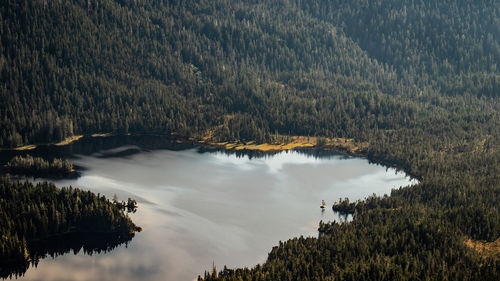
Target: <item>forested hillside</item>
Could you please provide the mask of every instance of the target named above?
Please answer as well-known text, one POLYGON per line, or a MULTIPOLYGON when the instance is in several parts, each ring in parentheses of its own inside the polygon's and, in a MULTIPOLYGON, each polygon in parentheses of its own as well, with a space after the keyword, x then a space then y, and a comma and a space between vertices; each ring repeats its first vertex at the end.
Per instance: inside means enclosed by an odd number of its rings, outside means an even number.
POLYGON ((460 1, 352 1, 348 4, 341 1, 78 1, 8 1, 0 3, 2 24, 0 31, 1 128, 0 145, 6 147, 30 143, 58 141, 70 135, 100 132, 127 133, 174 133, 193 136, 206 134, 207 130, 217 128, 220 138, 271 140, 271 133, 360 137, 370 129, 393 129, 413 127, 412 121, 423 116, 449 120, 443 107, 468 104, 496 109, 496 102, 484 101, 483 96, 495 96, 499 88, 499 70, 496 65, 500 59, 498 3, 494 1, 474 2, 460 1), (442 99, 441 95, 461 96, 456 100, 442 99))
MULTIPOLYGON (((210 136, 211 140, 272 142, 277 134, 349 138, 369 144, 363 153, 370 159, 401 167, 421 180, 420 185, 395 191, 390 197, 371 199, 346 208, 356 212, 352 224, 322 224, 319 239, 293 239, 273 249, 266 264, 249 270, 225 271, 217 277, 224 280, 457 279, 498 280, 499 274, 499 248, 493 256, 469 248, 465 242, 484 243, 500 239, 500 1, 432 0, 356 0, 352 1, 296 0, 211 0, 155 1, 121 0, 25 1, 5 0, 0 2, 0 147, 11 147, 32 143, 59 141, 70 135, 100 133, 163 133, 198 138, 210 136)), ((214 279, 218 274, 206 274, 206 280, 214 279)))

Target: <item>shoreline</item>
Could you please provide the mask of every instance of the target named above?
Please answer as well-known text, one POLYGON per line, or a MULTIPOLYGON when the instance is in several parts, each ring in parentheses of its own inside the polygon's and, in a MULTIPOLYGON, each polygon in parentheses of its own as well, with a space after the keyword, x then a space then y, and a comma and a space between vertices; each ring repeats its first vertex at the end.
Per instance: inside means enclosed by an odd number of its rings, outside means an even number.
POLYGON ((219 149, 232 152, 256 152, 265 154, 291 150, 308 149, 322 151, 334 151, 343 154, 353 156, 363 157, 374 163, 397 169, 406 173, 410 177, 422 182, 422 177, 409 172, 407 168, 393 160, 380 158, 368 154, 367 150, 369 147, 369 142, 357 142, 350 138, 332 138, 301 136, 278 135, 284 141, 273 143, 268 143, 258 144, 254 141, 230 141, 222 142, 212 141, 210 137, 205 137, 201 138, 180 136, 174 133, 168 134, 153 134, 155 133, 133 134, 94 133, 86 135, 77 135, 69 137, 62 141, 57 143, 49 143, 31 144, 14 148, 0 148, 0 150, 21 151, 32 150, 42 146, 66 146, 86 138, 103 138, 121 136, 152 136, 165 137, 173 141, 180 143, 190 144, 210 149, 219 149))
POLYGON ((324 142, 318 145, 320 137, 279 135, 281 138, 288 140, 280 142, 258 144, 254 141, 231 141, 221 142, 211 141, 207 136, 201 139, 190 137, 181 137, 174 134, 123 134, 101 133, 96 133, 87 135, 75 135, 67 138, 59 142, 31 144, 10 148, 0 148, 0 150, 22 151, 35 149, 40 146, 65 146, 73 143, 85 138, 110 137, 115 136, 162 136, 170 138, 173 140, 201 145, 209 147, 222 148, 227 150, 242 151, 249 151, 272 152, 283 151, 304 148, 310 148, 330 150, 339 150, 355 154, 359 153, 368 147, 368 143, 356 143, 353 139, 345 138, 321 138, 324 142))
MULTIPOLYGON (((260 152, 264 154, 283 151, 304 149, 305 150, 333 151, 352 156, 363 157, 374 163, 392 167, 404 171, 407 176, 420 180, 420 179, 412 175, 402 168, 388 161, 373 159, 368 154, 369 143, 356 143, 353 139, 335 138, 329 139, 313 137, 295 136, 287 136, 287 142, 271 144, 267 143, 261 144, 257 144, 253 141, 249 142, 214 142, 207 139, 203 139, 187 138, 176 135, 148 134, 128 134, 128 136, 154 136, 163 137, 174 142, 181 143, 192 144, 199 147, 219 149, 228 151, 245 153, 246 152, 260 152), (322 139, 319 144, 318 139, 322 139)), ((62 146, 69 145, 78 141, 82 141, 86 138, 101 138, 125 136, 126 135, 98 134, 74 137, 63 144, 44 144, 47 145, 53 145, 62 146)), ((31 243, 40 243, 52 239, 60 239, 67 235, 76 234, 86 234, 84 233, 70 233, 67 232, 29 241, 31 243)), ((104 233, 103 234, 117 234, 115 233, 104 233)), ((135 234, 135 230, 133 232, 128 234, 135 234)), ((91 235, 96 233, 88 232, 91 235)), ((142 231, 137 228, 137 232, 142 231)))
POLYGON ((21 151, 26 151, 35 149, 40 146, 48 146, 52 145, 57 146, 65 146, 73 143, 80 140, 80 139, 85 138, 106 137, 115 136, 114 134, 108 133, 93 133, 95 134, 85 135, 76 135, 69 137, 68 137, 63 140, 59 142, 43 143, 33 144, 29 144, 21 146, 10 148, 0 148, 0 150, 21 151))
POLYGON ((196 144, 228 150, 239 151, 249 151, 274 152, 298 149, 310 149, 337 150, 347 152, 351 154, 360 154, 368 147, 368 143, 356 143, 353 139, 341 138, 320 138, 316 137, 298 136, 280 136, 285 139, 286 137, 287 141, 276 143, 268 143, 256 144, 255 141, 243 142, 239 141, 231 142, 219 142, 211 141, 205 138, 205 139, 198 140, 192 139, 196 144))
POLYGON ((253 141, 245 143, 231 142, 213 142, 205 140, 201 140, 189 139, 184 141, 178 140, 179 141, 201 146, 201 147, 218 149, 235 152, 251 152, 272 153, 283 151, 293 150, 308 149, 322 151, 334 151, 344 155, 367 158, 370 162, 388 167, 394 168, 399 171, 403 171, 408 176, 412 179, 416 179, 420 182, 422 181, 422 177, 409 172, 407 168, 391 160, 374 157, 368 154, 367 149, 369 147, 369 143, 356 143, 353 139, 337 138, 326 138, 326 143, 318 145, 317 141, 319 137, 287 136, 295 141, 285 144, 255 144, 253 141), (306 143, 300 141, 308 138, 306 143))

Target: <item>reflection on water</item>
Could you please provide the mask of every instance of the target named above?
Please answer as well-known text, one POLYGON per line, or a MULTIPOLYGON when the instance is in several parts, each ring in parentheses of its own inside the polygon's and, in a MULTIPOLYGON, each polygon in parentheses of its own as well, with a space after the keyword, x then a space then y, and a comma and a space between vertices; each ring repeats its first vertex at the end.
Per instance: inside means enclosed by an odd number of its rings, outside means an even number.
POLYGON ((58 257, 71 252, 75 254, 83 254, 91 256, 95 254, 104 254, 111 251, 121 245, 127 246, 129 241, 133 238, 134 234, 108 234, 80 233, 78 234, 68 234, 59 236, 41 241, 34 241, 28 245, 30 261, 24 263, 14 262, 3 264, 0 268, 0 278, 19 278, 23 276, 30 266, 36 267, 42 259, 50 257, 54 259, 58 257))
POLYGON ((218 268, 252 266, 265 261, 268 251, 279 242, 297 236, 317 236, 317 228, 320 220, 326 221, 346 219, 340 218, 328 208, 322 213, 320 206, 323 199, 330 206, 340 198, 348 197, 353 201, 375 194, 390 193, 391 189, 410 184, 411 180, 402 173, 373 164, 364 159, 321 153, 326 155, 316 155, 305 152, 285 152, 268 155, 255 154, 251 155, 228 153, 190 147, 183 144, 172 143, 174 149, 159 149, 155 146, 132 141, 125 143, 117 141, 112 146, 99 139, 100 144, 95 144, 90 141, 93 151, 80 144, 72 147, 71 153, 79 154, 71 161, 83 168, 82 177, 75 180, 60 180, 55 183, 60 186, 70 185, 87 189, 112 197, 115 193, 121 201, 130 197, 136 199, 139 205, 138 211, 131 216, 135 223, 144 229, 129 243, 128 248, 119 247, 110 252, 91 255, 66 255, 40 260, 37 268, 29 268, 22 280, 192 280, 215 264, 218 268))

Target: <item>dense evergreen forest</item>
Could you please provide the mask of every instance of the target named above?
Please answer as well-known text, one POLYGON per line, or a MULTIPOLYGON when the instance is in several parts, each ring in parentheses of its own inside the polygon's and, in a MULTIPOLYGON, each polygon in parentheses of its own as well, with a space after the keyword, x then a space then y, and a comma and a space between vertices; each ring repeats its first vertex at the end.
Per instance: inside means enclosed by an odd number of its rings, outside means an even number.
POLYGON ((353 280, 458 279, 499 280, 499 253, 486 255, 467 246, 465 241, 492 242, 500 237, 500 2, 493 0, 466 1, 462 0, 309 0, 210 0, 154 1, 120 0, 24 1, 6 0, 0 2, 0 147, 12 147, 32 143, 55 142, 76 134, 109 133, 157 133, 199 138, 210 136, 211 140, 273 142, 278 135, 294 135, 349 138, 369 144, 363 152, 370 160, 397 165, 421 180, 418 185, 393 191, 389 197, 371 197, 362 202, 338 202, 336 209, 355 214, 352 223, 321 223, 319 238, 297 238, 281 243, 270 252, 267 262, 253 268, 206 273, 205 280, 353 280))
POLYGON ((33 157, 29 155, 25 157, 18 155, 5 164, 3 168, 7 172, 13 174, 24 175, 38 177, 66 177, 76 173, 71 162, 59 158, 55 158, 50 161, 48 161, 40 157, 33 157))
POLYGON ((248 139, 270 142, 273 133, 367 138, 382 130, 422 128, 425 122, 447 127, 457 119, 466 121, 472 128, 478 122, 487 121, 496 110, 500 78, 496 64, 500 59, 498 5, 496 1, 425 1, 335 1, 113 1, 109 0, 75 1, 19 1, 7 0, 0 3, 1 19, 0 35, 1 127, 0 146, 8 147, 31 143, 58 141, 73 134, 106 133, 174 133, 191 136, 206 135, 208 130, 216 130, 215 136, 221 139, 248 139))
MULTIPOLYGON (((39 241, 48 241, 57 237, 82 234, 92 235, 101 234, 103 239, 107 243, 95 244, 88 249, 100 249, 105 250, 115 244, 111 243, 117 239, 121 242, 128 241, 135 231, 141 230, 124 213, 124 203, 110 201, 103 196, 94 194, 89 191, 85 191, 73 188, 56 188, 54 184, 45 182, 35 185, 29 182, 16 182, 7 177, 0 177, 0 277, 6 277, 15 272, 23 273, 23 270, 11 272, 11 265, 14 269, 30 262, 35 263, 48 252, 54 254, 60 251, 68 251, 66 244, 56 241, 59 246, 41 250, 46 242, 40 245, 39 241), (115 235, 114 239, 108 241, 109 234, 115 235)), ((88 248, 88 242, 85 244, 81 238, 76 243, 88 248)), ((74 246, 74 238, 72 243, 67 243, 74 246)))

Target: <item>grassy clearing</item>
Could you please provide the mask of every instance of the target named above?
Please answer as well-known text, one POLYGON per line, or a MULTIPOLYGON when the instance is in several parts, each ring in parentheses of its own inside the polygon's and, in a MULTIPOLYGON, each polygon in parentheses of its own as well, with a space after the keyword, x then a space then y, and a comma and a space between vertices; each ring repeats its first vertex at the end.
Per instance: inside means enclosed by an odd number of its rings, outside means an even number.
POLYGON ((64 140, 60 142, 55 144, 57 146, 62 146, 67 145, 76 141, 82 138, 84 136, 82 135, 78 135, 70 137, 69 137, 64 140))
POLYGON ((500 258, 500 238, 498 238, 498 239, 492 242, 480 241, 469 239, 464 242, 466 246, 474 250, 483 256, 488 257, 492 257, 496 256, 496 258, 500 258))
POLYGON ((20 150, 18 151, 27 150, 32 150, 36 148, 38 146, 34 145, 27 145, 23 146, 14 148, 14 150, 20 150))
POLYGON ((205 136, 198 143, 207 145, 214 146, 230 150, 242 150, 261 151, 265 152, 274 151, 290 150, 300 148, 312 148, 316 147, 326 149, 334 149, 344 151, 351 153, 358 153, 365 149, 368 145, 368 143, 356 143, 353 139, 339 138, 324 138, 301 136, 280 136, 285 141, 278 143, 269 143, 257 144, 254 142, 210 142, 210 136, 205 136))
POLYGON ((96 134, 92 134, 89 136, 94 137, 108 137, 113 135, 109 133, 94 133, 96 134))
MULTIPOLYGON (((56 143, 52 144, 58 146, 63 146, 68 145, 79 140, 85 136, 83 135, 78 135, 70 137, 69 137, 60 142, 56 143)), ((28 145, 13 148, 13 150, 23 151, 21 150, 32 150, 38 147, 38 145, 32 144, 28 145)), ((100 134, 95 134, 89 135, 92 137, 107 137, 112 135, 109 133, 102 133, 100 134)))

